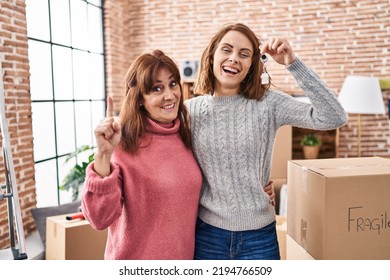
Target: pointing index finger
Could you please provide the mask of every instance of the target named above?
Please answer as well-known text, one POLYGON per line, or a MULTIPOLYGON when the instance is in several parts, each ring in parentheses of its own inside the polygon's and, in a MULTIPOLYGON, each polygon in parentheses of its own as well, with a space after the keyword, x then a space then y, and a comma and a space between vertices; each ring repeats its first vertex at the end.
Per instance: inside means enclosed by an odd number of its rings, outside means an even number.
POLYGON ((107 99, 106 117, 112 117, 114 116, 113 101, 111 96, 108 96, 107 99))

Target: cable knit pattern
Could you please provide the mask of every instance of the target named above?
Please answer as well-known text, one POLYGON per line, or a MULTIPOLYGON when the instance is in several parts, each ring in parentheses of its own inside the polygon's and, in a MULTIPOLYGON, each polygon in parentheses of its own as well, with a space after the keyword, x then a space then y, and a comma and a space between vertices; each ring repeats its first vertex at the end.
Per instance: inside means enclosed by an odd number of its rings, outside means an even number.
POLYGON ((347 120, 347 116, 334 94, 315 73, 311 70, 299 58, 286 68, 295 78, 307 97, 309 97, 311 104, 303 103, 284 93, 274 90, 268 90, 260 101, 247 99, 240 94, 227 97, 215 97, 211 95, 206 95, 190 99, 185 102, 190 114, 194 153, 203 172, 203 179, 199 210, 199 218, 210 224, 228 230, 237 231, 257 229, 264 227, 275 220, 275 210, 263 188, 269 181, 270 171, 274 141, 278 128, 284 125, 290 125, 305 128, 320 130, 328 130, 337 128, 345 124, 347 120))
POLYGON ((195 240, 195 228, 202 177, 201 172, 192 151, 185 146, 179 133, 180 119, 175 119, 173 127, 165 127, 150 120, 139 153, 133 156, 117 147, 111 161, 111 174, 103 179, 94 172, 94 162, 88 166, 82 204, 84 215, 93 227, 97 229, 109 228, 105 255, 105 259, 193 259, 195 240))

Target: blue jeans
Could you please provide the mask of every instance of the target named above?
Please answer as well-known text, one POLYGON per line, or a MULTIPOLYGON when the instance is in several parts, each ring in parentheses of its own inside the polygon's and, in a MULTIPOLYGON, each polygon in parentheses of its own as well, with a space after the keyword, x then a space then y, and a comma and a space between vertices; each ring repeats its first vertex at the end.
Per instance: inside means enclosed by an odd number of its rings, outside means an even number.
POLYGON ((276 230, 276 221, 258 230, 238 231, 230 231, 215 227, 202 221, 198 217, 196 227, 195 260, 280 260, 279 246, 278 244, 276 230))

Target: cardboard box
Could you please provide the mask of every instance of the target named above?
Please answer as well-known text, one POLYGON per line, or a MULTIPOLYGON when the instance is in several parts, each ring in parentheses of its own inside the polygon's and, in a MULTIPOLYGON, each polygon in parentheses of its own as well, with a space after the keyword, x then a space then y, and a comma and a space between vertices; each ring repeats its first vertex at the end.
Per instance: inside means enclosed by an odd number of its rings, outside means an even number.
POLYGON ((280 257, 281 255, 281 260, 285 260, 286 258, 286 244, 287 224, 287 217, 277 215, 276 218, 276 223, 277 237, 279 245, 280 257))
POLYGON ((302 247, 291 237, 287 234, 286 237, 286 260, 316 260, 302 247))
POLYGON ((278 178, 281 179, 287 179, 287 167, 288 161, 292 159, 292 126, 281 126, 277 132, 274 144, 273 153, 272 163, 270 177, 273 180, 278 178))
POLYGON ((107 236, 107 230, 100 231, 93 229, 87 220, 73 220, 69 221, 65 219, 67 215, 62 215, 47 217, 46 234, 46 260, 97 260, 104 259, 104 254, 107 236))
POLYGON ((287 233, 315 259, 390 259, 390 159, 375 157, 357 158, 306 160, 290 161, 288 165, 288 185, 287 208, 288 226, 287 233))

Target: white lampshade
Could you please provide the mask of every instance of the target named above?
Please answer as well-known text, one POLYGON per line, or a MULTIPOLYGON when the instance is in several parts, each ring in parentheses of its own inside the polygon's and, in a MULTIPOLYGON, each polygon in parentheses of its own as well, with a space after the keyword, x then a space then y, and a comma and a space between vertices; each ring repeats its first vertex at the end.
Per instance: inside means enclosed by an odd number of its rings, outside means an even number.
POLYGON ((379 81, 377 77, 359 76, 355 76, 351 75, 347 76, 342 87, 338 98, 343 107, 347 113, 368 114, 385 114, 385 108, 379 81))

